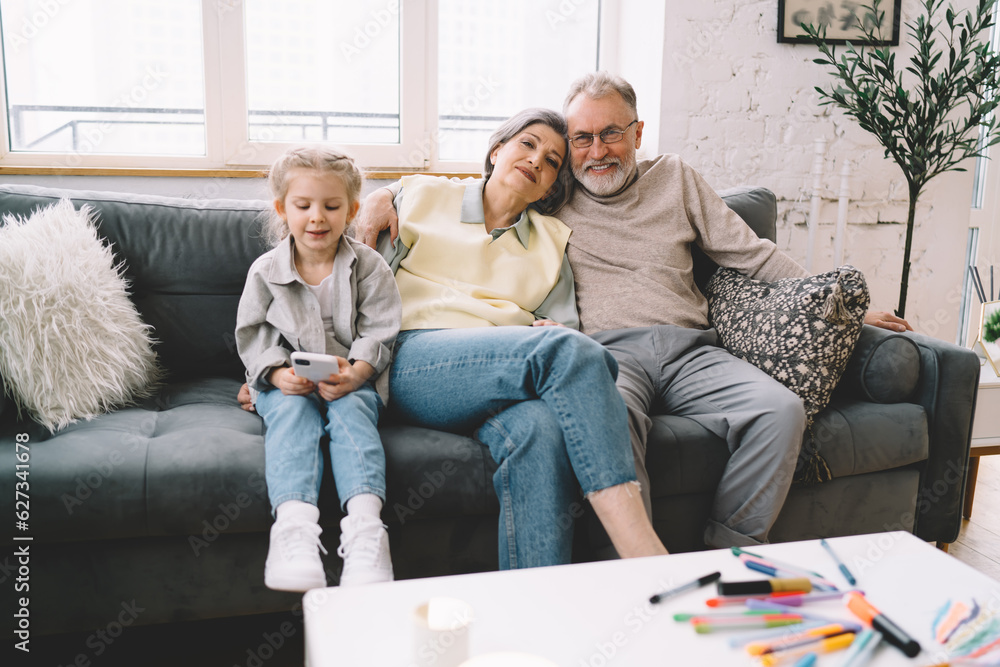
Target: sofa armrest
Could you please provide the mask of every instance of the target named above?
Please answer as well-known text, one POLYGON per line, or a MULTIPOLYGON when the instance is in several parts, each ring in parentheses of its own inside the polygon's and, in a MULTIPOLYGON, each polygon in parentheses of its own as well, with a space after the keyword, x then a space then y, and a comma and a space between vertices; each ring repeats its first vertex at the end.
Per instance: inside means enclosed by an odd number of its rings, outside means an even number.
POLYGON ((837 393, 870 402, 884 404, 910 402, 917 388, 920 379, 921 357, 919 347, 910 336, 871 326, 864 325, 851 357, 837 387, 837 393))
POLYGON ((972 350, 919 334, 907 333, 920 351, 920 370, 919 379, 911 402, 920 404, 926 411, 928 423, 929 455, 921 471, 920 487, 916 501, 915 534, 923 540, 951 543, 957 539, 961 526, 963 500, 968 470, 971 430, 975 408, 980 370, 979 358, 972 350))

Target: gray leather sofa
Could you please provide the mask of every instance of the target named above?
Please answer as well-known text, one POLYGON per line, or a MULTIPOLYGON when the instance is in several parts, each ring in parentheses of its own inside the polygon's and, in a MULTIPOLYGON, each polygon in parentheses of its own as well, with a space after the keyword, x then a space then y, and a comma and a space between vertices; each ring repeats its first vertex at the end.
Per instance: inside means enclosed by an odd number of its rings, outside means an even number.
MULTIPOLYGON (((264 486, 262 422, 236 404, 243 371, 233 345, 235 314, 248 266, 262 251, 259 215, 263 201, 203 201, 0 185, 0 214, 26 215, 65 196, 96 209, 100 232, 127 267, 133 300, 145 321, 153 326, 169 379, 155 398, 50 435, 34 423, 19 420, 9 398, 0 400, 0 513, 13 525, 15 435, 27 432, 31 443, 30 605, 32 631, 39 634, 102 628, 128 609, 141 609, 131 623, 152 624, 293 609, 300 597, 266 590, 262 576, 271 519, 264 486)), ((834 479, 818 485, 794 487, 772 536, 777 541, 906 529, 929 541, 952 542, 958 534, 979 365, 973 352, 920 335, 897 335, 867 327, 833 404, 819 418, 815 430, 834 479)), ((389 497, 385 510, 397 578, 410 578, 496 568, 497 503, 490 478, 495 467, 486 449, 469 437, 394 424, 390 418, 381 427, 388 460, 389 497)), ((659 416, 655 420, 648 457, 656 528, 670 550, 700 550, 704 523, 728 453, 725 443, 686 418, 659 416)), ((726 193, 726 200, 759 234, 774 238, 775 202, 769 190, 754 188, 726 193)), ((564 526, 575 522, 575 559, 589 560, 605 539, 583 501, 565 516, 564 526)), ((329 475, 320 500, 330 582, 337 582, 337 501, 329 475)), ((9 558, 0 576, 15 577, 9 558)))

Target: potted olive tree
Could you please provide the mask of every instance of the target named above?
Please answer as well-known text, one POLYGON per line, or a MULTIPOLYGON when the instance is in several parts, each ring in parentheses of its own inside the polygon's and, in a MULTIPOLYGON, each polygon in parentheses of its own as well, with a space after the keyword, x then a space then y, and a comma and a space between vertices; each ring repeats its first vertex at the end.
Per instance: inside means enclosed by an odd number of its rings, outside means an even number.
POLYGON ((1000 141, 995 115, 1000 58, 990 47, 990 29, 993 25, 994 0, 979 0, 976 9, 957 13, 950 4, 939 17, 944 0, 920 0, 925 13, 906 25, 909 45, 915 51, 903 67, 897 65, 894 49, 883 45, 881 0, 865 6, 858 27, 864 37, 839 49, 826 41, 826 28, 802 24, 809 40, 818 47, 821 56, 813 61, 828 68, 834 80, 830 88, 816 87, 823 104, 838 106, 851 116, 885 148, 885 157, 893 159, 905 175, 909 196, 904 253, 897 316, 905 316, 912 239, 917 201, 926 183, 943 172, 965 170, 960 164, 1000 141))

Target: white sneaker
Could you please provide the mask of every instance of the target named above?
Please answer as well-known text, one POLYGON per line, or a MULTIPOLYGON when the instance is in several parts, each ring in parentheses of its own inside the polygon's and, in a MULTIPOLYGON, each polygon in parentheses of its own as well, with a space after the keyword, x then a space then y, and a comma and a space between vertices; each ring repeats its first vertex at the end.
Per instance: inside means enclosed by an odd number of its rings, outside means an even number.
POLYGON ((341 521, 341 544, 336 552, 344 561, 340 582, 340 586, 347 586, 390 581, 394 578, 389 550, 388 535, 386 528, 380 520, 365 516, 347 515, 341 521))
POLYGON ((269 549, 265 564, 264 580, 267 587, 274 590, 301 592, 326 586, 326 578, 319 552, 327 553, 319 538, 322 530, 317 523, 294 517, 276 521, 271 527, 269 549))

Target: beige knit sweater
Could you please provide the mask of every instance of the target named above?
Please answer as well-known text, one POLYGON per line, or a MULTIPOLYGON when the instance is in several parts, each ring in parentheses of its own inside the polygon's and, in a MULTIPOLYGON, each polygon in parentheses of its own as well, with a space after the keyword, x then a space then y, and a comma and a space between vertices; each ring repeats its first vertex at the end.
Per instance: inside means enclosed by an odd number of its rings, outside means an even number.
POLYGON ((616 195, 598 197, 578 186, 570 202, 554 214, 572 229, 567 253, 574 273, 582 330, 589 334, 605 330, 668 324, 691 328, 708 328, 707 302, 694 283, 691 244, 696 244, 716 263, 766 281, 809 275, 801 266, 780 251, 773 242, 759 239, 749 226, 725 204, 701 176, 676 155, 665 155, 637 164, 637 174, 629 186, 616 195))

